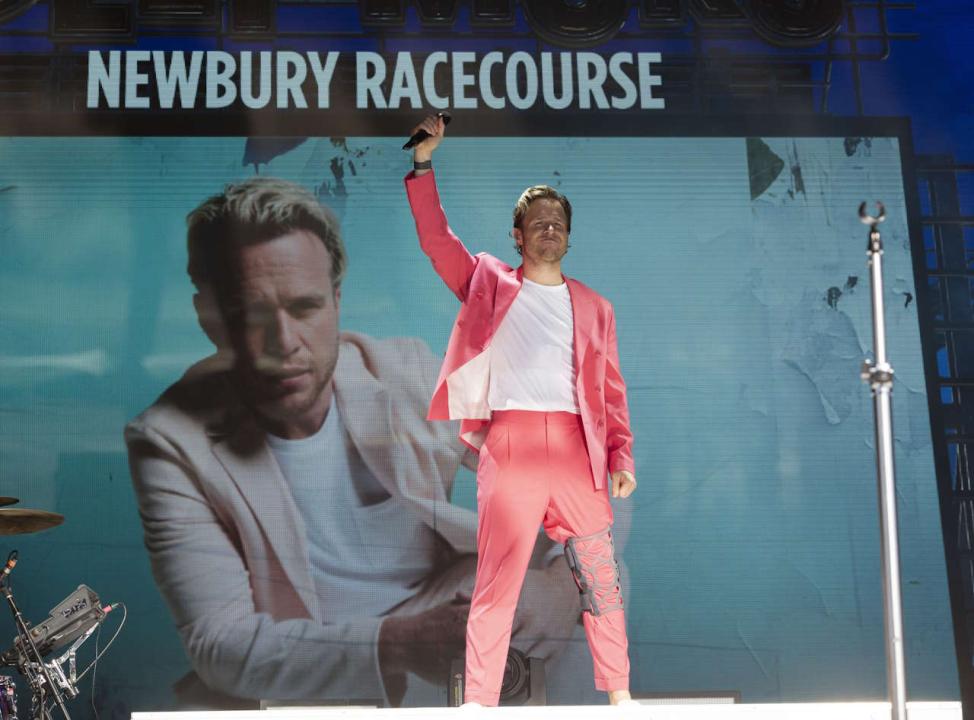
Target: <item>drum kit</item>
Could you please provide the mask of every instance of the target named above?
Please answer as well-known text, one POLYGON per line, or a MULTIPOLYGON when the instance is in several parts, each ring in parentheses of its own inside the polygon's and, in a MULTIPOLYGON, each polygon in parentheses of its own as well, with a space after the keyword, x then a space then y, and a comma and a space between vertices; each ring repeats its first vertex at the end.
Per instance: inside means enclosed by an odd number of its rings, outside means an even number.
MULTIPOLYGON (((88 667, 79 675, 77 671, 77 650, 99 627, 108 613, 121 604, 114 604, 103 607, 97 594, 85 585, 81 585, 51 610, 49 616, 40 623, 31 624, 25 621, 14 599, 10 578, 19 554, 14 549, 0 571, 0 593, 9 606, 17 628, 17 635, 8 651, 0 653, 0 667, 13 667, 26 681, 32 696, 31 717, 35 720, 50 720, 55 706, 66 720, 71 720, 65 702, 79 695, 77 683, 108 648, 97 654, 88 667)), ((0 496, 0 536, 34 533, 63 524, 64 516, 56 513, 32 509, 7 507, 18 502, 16 498, 0 496)), ((0 720, 17 720, 18 709, 15 683, 12 677, 0 675, 0 720)))

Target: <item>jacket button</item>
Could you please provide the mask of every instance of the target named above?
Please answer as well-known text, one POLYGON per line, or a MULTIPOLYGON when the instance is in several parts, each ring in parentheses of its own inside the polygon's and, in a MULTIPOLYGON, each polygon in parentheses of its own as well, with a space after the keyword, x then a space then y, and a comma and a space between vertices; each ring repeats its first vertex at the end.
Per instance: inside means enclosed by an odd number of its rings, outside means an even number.
POLYGON ((476 294, 476 298, 478 299, 482 299, 484 295, 483 291, 478 291, 476 294))
POLYGON ((598 420, 597 425, 600 429, 601 428, 604 426, 604 421, 600 419, 601 420, 598 420))
POLYGON ((458 320, 457 323, 456 323, 458 327, 463 327, 464 323, 464 321, 462 320, 458 320))
POLYGON ((602 387, 598 385, 594 387, 596 393, 600 393, 602 391, 602 387))
POLYGON ((601 357, 601 352, 600 350, 596 350, 595 353, 595 357, 601 357))

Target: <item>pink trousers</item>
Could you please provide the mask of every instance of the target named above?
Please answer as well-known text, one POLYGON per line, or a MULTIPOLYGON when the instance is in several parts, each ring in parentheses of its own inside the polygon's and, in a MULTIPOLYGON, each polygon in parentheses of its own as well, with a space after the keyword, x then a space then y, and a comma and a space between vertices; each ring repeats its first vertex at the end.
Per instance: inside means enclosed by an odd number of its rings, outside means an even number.
MULTIPOLYGON (((561 544, 573 538, 595 535, 606 530, 613 522, 608 489, 595 490, 580 417, 572 412, 494 411, 488 434, 480 453, 478 472, 478 560, 475 585, 467 627, 464 701, 497 706, 517 602, 540 524, 552 540, 561 544)), ((583 622, 593 660, 596 689, 604 691, 628 689, 629 673, 628 647, 621 598, 608 603, 611 609, 599 615, 584 611, 583 622)), ((603 556, 603 567, 614 563, 611 542, 590 549, 603 556)))

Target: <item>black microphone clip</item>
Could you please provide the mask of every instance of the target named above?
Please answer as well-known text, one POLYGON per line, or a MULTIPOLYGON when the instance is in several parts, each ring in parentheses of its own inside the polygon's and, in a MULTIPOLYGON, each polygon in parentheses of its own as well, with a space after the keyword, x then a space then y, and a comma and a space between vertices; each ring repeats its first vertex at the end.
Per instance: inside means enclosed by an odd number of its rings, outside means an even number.
POLYGON ((16 565, 18 560, 19 554, 17 550, 12 550, 9 554, 6 562, 2 570, 2 575, 4 579, 9 576, 16 565))

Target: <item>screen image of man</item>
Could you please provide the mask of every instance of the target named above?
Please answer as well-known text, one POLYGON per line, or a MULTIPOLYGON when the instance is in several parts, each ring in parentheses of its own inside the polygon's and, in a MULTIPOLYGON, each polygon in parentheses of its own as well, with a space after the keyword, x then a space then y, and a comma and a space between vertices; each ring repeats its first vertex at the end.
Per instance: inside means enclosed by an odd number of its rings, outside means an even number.
MULTIPOLYGON (((188 214, 188 271, 197 291, 193 300, 200 324, 218 352, 195 365, 125 429, 130 464, 154 578, 169 607, 194 671, 208 688, 234 697, 273 699, 376 699, 399 705, 413 676, 445 689, 451 659, 461 654, 474 572, 475 516, 449 502, 455 476, 467 453, 451 428, 423 419, 438 362, 420 339, 379 339, 338 329, 346 255, 336 219, 308 191, 285 180, 262 177, 231 184, 188 214)), ((527 582, 548 600, 544 613, 526 611, 516 636, 527 653, 551 658, 577 621, 577 598, 561 560, 539 555, 527 582)))
POLYGON ((461 439, 480 453, 477 474, 478 538, 477 576, 467 628, 464 700, 467 705, 497 705, 515 610, 540 523, 553 541, 565 544, 566 555, 583 597, 584 625, 593 659, 596 689, 607 692, 611 704, 630 704, 628 645, 618 569, 614 555, 610 495, 628 497, 636 486, 626 388, 620 371, 613 308, 602 296, 560 272, 571 228, 571 206, 565 197, 546 185, 526 189, 515 206, 512 232, 523 263, 517 270, 487 253, 472 255, 450 228, 441 205, 432 171, 432 153, 444 138, 444 118, 431 115, 412 131, 427 133, 414 150, 414 169, 404 180, 422 249, 438 274, 461 302, 429 411, 430 419, 461 420, 461 439))

